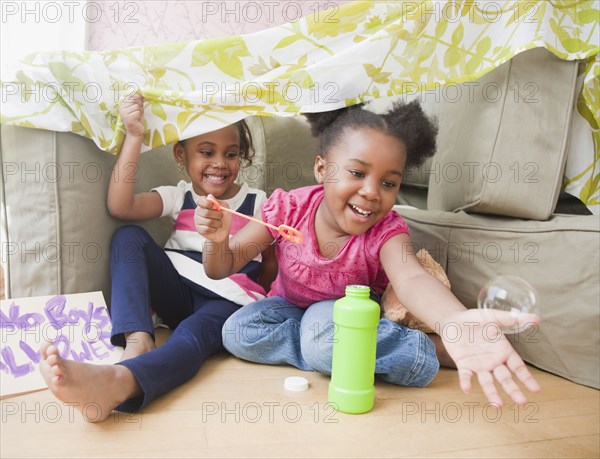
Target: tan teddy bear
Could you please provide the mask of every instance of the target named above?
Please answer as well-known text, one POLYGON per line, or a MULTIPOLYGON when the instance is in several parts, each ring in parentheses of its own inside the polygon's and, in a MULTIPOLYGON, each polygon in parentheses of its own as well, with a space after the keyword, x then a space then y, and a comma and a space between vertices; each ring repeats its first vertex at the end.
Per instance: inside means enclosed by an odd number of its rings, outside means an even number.
MULTIPOLYGON (((391 284, 389 284, 383 294, 381 303, 383 312, 383 317, 412 329, 416 329, 428 333, 435 333, 430 328, 405 308, 398 299, 393 289, 391 284)), ((431 256, 426 249, 420 249, 416 254, 417 259, 421 262, 426 271, 432 275, 448 288, 450 289, 450 283, 443 269, 431 256)))

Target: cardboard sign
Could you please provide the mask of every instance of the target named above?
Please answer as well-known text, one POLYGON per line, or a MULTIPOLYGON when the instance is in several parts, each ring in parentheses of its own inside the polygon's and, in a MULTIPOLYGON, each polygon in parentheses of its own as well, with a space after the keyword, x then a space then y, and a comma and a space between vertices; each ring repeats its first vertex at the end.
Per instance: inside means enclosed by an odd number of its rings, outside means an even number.
POLYGON ((54 342, 62 358, 94 364, 111 364, 118 361, 124 349, 113 346, 110 342, 111 322, 102 292, 87 293, 0 300, 0 397, 47 388, 38 368, 41 356, 39 350, 44 341, 54 342))

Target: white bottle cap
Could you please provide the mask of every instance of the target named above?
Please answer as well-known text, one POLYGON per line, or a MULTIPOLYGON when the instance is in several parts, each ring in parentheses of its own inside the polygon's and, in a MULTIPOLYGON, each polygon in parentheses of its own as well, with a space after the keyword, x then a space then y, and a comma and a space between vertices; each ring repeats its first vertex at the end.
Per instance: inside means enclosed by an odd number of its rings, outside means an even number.
POLYGON ((286 377, 284 383, 284 388, 287 390, 299 392, 302 391, 306 391, 308 388, 308 381, 306 378, 295 376, 286 377))

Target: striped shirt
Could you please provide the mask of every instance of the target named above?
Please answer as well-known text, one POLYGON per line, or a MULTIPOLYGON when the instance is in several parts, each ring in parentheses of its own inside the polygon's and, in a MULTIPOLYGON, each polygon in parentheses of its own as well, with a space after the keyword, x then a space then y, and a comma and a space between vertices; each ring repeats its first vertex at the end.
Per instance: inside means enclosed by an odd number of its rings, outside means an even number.
MULTIPOLYGON (((163 211, 162 216, 170 216, 174 222, 173 233, 165 245, 165 251, 180 275, 195 284, 200 285, 237 304, 244 305, 265 297, 266 293, 262 287, 257 282, 261 259, 260 255, 250 262, 239 272, 227 278, 219 280, 212 279, 207 276, 202 265, 202 255, 201 250, 206 239, 196 232, 194 221, 195 203, 199 197, 194 191, 190 182, 180 181, 177 186, 164 186, 152 189, 160 194, 163 204, 163 211)), ((264 191, 250 188, 247 184, 243 184, 238 193, 232 198, 223 201, 231 208, 241 213, 252 216, 259 210, 266 199, 264 191)), ((234 234, 249 221, 233 214, 230 234, 234 234)))

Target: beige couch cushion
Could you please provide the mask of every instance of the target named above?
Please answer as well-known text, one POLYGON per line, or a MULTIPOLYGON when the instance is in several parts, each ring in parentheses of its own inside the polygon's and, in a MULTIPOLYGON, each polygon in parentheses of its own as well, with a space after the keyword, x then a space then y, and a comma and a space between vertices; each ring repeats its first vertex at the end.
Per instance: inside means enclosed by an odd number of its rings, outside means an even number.
MULTIPOLYGON (((0 206, 3 215, 0 248, 2 262, 7 280, 7 297, 21 297, 102 290, 110 302, 110 280, 109 276, 110 242, 114 230, 125 223, 109 216, 106 207, 106 194, 115 157, 100 150, 89 140, 71 133, 61 133, 2 125, 0 151, 3 190, 0 206)), ((136 190, 145 191, 161 184, 174 184, 183 177, 177 168, 169 146, 142 154, 137 174, 127 178, 136 181, 136 190)), ((167 218, 142 223, 159 243, 164 243, 171 230, 171 223, 167 218)))
POLYGON ((446 270, 453 292, 464 305, 471 308, 477 307, 477 294, 487 281, 501 274, 512 274, 524 278, 536 288, 542 321, 537 331, 529 330, 509 337, 524 360, 538 367, 585 385, 600 388, 598 365, 600 358, 600 325, 598 320, 600 248, 600 219, 596 216, 554 216, 545 222, 456 213, 399 209, 411 229, 416 246, 427 248, 446 270))
POLYGON ((240 177, 251 186, 265 190, 269 196, 277 187, 288 190, 316 183, 313 171, 314 159, 318 150, 318 140, 311 135, 309 126, 304 116, 296 117, 249 117, 247 121, 252 133, 256 153, 253 165, 240 172, 240 177))
POLYGON ((541 220, 547 219, 553 212, 560 190, 565 160, 565 152, 574 101, 578 62, 560 60, 542 47, 522 53, 477 81, 459 86, 462 95, 457 98, 458 91, 447 90, 441 111, 437 153, 431 166, 428 200, 428 209, 492 214, 541 220))

